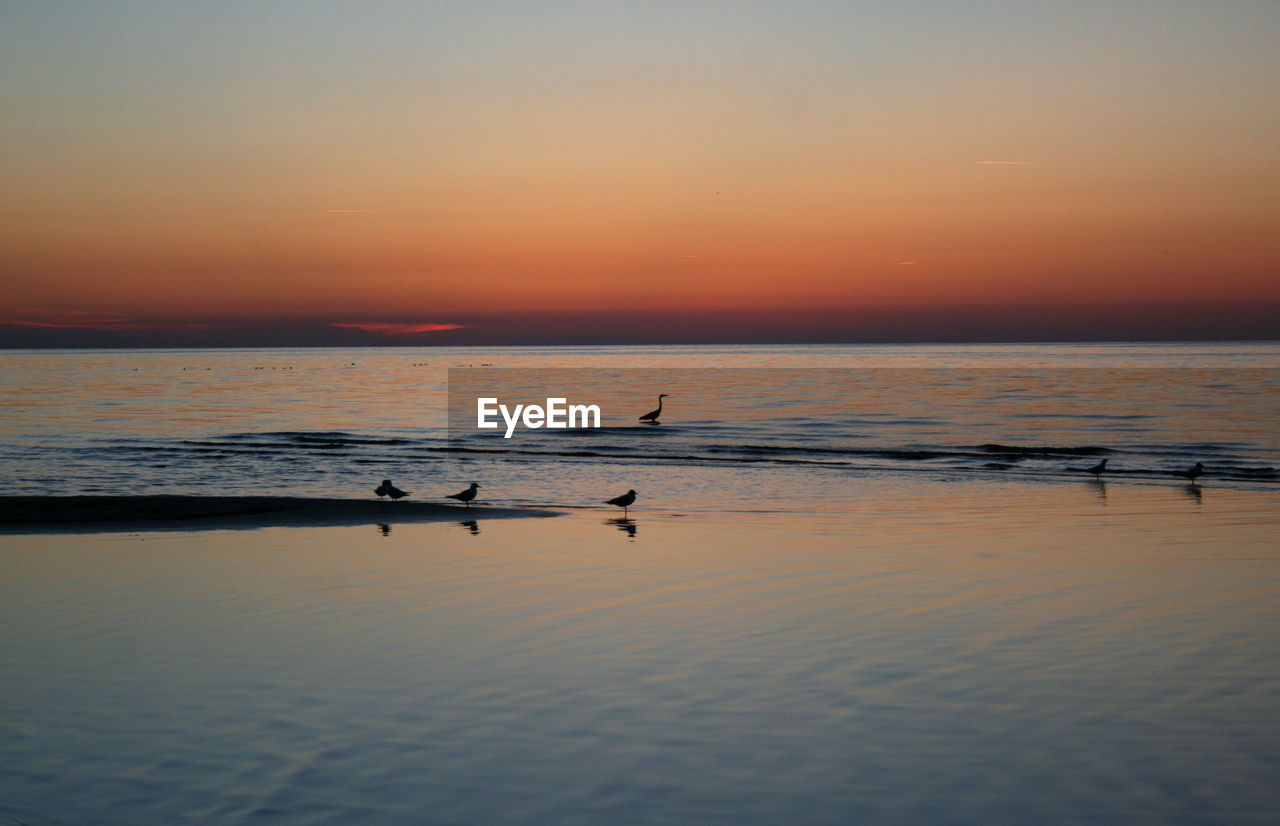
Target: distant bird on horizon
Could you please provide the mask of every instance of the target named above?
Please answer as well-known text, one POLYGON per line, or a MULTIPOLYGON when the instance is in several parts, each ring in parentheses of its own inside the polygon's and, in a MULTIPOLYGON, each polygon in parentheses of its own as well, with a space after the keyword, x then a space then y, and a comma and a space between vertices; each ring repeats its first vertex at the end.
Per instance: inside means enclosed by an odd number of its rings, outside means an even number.
POLYGON ((660 394, 658 398, 658 407, 654 410, 647 413, 639 417, 639 421, 657 424, 663 408, 663 400, 668 394, 660 394))
POLYGON ((404 491, 393 485, 389 479, 384 479, 381 483, 374 491, 379 497, 389 496, 393 501, 408 496, 408 492, 404 491))
POLYGON ((476 497, 479 485, 473 481, 467 489, 455 494, 447 495, 446 498, 454 499, 464 503, 469 508, 472 500, 476 497))
POLYGON ((1086 471, 1098 477, 1102 473, 1105 471, 1108 459, 1104 459, 1094 466, 1086 469, 1086 471))
POLYGON ((636 501, 637 495, 635 490, 631 489, 627 493, 606 501, 605 503, 624 508, 624 518, 627 514, 627 508, 636 501))
POLYGON ((1200 462, 1196 462, 1194 466, 1187 470, 1183 471, 1171 471, 1172 475, 1187 479, 1194 482, 1198 476, 1202 474, 1204 465, 1200 462))

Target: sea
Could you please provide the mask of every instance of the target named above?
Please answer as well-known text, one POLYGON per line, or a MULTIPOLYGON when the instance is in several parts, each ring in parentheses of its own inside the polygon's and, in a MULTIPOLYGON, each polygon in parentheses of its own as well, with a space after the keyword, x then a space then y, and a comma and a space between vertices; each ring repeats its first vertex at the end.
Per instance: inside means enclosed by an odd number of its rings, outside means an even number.
POLYGON ((277 495, 372 499, 381 479, 457 510, 439 522, 400 520, 390 500, 376 524, 336 527, 65 529, 0 535, 0 824, 782 824, 1274 824, 1280 800, 1280 343, 1121 343, 1117 344, 0 351, 0 495, 277 495), (480 432, 471 412, 479 394, 526 404, 557 397, 602 408, 601 428, 480 432), (555 518, 486 518, 493 505, 555 510, 555 518), (444 498, 476 482, 481 489, 471 508, 444 498), (631 490, 638 496, 625 513, 605 501, 631 490), (658 425, 638 421, 665 394, 658 425))
POLYGON ((766 346, 603 348, 451 348, 33 351, 0 352, 0 495, 136 494, 365 496, 384 477, 428 500, 478 480, 491 503, 585 507, 632 488, 655 508, 824 510, 823 480, 917 474, 978 481, 1012 477, 1063 482, 1107 458, 1107 479, 1161 482, 1201 461, 1206 481, 1234 488, 1280 484, 1280 344, 1149 344, 908 346, 766 346), (450 408, 450 373, 471 385, 492 374, 490 394, 515 386, 586 403, 608 401, 599 430, 526 432, 512 440, 459 425, 472 409, 450 408), (655 406, 659 392, 668 394, 660 427, 641 425, 637 417, 655 406), (704 484, 728 471, 730 481, 704 484))

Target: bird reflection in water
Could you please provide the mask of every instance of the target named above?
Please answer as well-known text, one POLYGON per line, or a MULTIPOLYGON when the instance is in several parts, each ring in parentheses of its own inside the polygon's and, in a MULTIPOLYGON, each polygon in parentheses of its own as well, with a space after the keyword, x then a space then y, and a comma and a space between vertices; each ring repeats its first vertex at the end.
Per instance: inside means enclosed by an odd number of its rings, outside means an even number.
POLYGON ((606 520, 605 524, 614 526, 619 530, 627 534, 629 537, 634 538, 637 532, 637 527, 634 521, 624 517, 606 520))
POLYGON ((391 528, 390 524, 381 523, 377 525, 379 530, 382 536, 387 536, 391 533, 391 528))
POLYGON ((1184 486, 1184 494, 1198 505, 1202 504, 1203 495, 1201 486, 1193 483, 1184 486))
POLYGON ((1087 483, 1089 487, 1093 489, 1100 500, 1105 503, 1107 498, 1107 493, 1106 482, 1099 478, 1087 483))
POLYGON ((457 523, 459 526, 467 528, 471 535, 478 535, 480 532, 477 520, 468 520, 457 523))

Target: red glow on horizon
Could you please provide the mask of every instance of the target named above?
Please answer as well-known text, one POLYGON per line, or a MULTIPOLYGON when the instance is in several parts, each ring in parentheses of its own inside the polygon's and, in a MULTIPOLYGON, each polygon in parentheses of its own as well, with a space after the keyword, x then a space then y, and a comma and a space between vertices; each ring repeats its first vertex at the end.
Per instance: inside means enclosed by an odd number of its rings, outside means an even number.
POLYGON ((409 335, 463 329, 466 325, 454 324, 428 323, 395 323, 373 322, 335 322, 330 326, 347 329, 355 329, 387 336, 409 335))

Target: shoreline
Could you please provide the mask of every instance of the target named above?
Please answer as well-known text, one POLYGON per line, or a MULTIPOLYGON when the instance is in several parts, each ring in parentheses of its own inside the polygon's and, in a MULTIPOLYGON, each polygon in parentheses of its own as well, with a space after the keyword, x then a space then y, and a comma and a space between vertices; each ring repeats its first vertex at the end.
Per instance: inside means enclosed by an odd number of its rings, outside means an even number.
POLYGON ((72 496, 0 496, 0 534, 62 532, 94 532, 158 530, 245 530, 269 527, 313 527, 469 520, 480 518, 536 518, 558 516, 560 512, 544 509, 478 506, 472 507, 425 502, 270 496, 95 495, 72 496))

